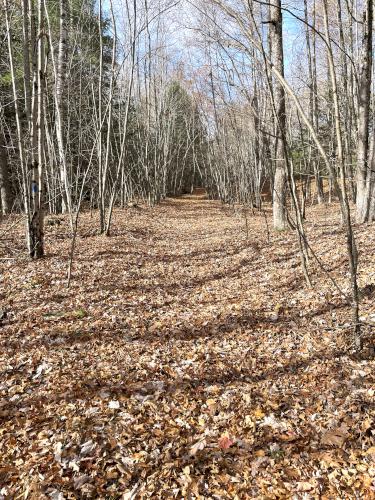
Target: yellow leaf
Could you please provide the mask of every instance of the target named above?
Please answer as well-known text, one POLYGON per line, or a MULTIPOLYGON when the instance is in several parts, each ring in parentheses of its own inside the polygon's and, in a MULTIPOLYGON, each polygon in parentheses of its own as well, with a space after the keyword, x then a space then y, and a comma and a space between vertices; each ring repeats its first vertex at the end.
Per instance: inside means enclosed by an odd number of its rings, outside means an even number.
POLYGON ((258 407, 258 408, 254 410, 253 415, 257 418, 259 419, 264 417, 265 415, 265 414, 262 410, 262 409, 258 407))
POLYGON ((264 455, 266 454, 264 450, 260 449, 260 450, 255 451, 255 456, 260 457, 266 456, 264 455))
POLYGON ((372 424, 372 422, 371 420, 367 418, 362 424, 361 428, 362 432, 366 432, 367 430, 371 428, 372 424))

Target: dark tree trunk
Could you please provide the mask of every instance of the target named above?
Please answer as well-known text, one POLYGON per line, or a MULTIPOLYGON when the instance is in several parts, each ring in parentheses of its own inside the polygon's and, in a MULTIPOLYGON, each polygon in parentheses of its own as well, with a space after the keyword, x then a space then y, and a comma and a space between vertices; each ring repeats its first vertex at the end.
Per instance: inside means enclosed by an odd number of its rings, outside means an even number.
POLYGON ((10 213, 12 209, 13 200, 10 183, 10 175, 9 168, 5 146, 5 140, 0 130, 0 188, 1 210, 3 215, 10 213))

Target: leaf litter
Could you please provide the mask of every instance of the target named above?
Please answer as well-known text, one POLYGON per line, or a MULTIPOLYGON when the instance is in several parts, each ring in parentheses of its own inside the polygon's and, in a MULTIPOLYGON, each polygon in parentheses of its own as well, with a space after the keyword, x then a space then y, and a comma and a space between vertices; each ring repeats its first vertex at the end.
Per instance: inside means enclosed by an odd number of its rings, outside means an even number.
MULTIPOLYGON (((47 257, 39 262, 0 260, 2 283, 0 307, 8 312, 0 331, 0 498, 68 499, 73 498, 372 498, 375 494, 374 360, 354 360, 339 346, 347 334, 351 311, 319 267, 312 263, 314 289, 305 289, 294 233, 272 234, 268 244, 263 214, 248 219, 249 239, 241 216, 215 202, 188 197, 165 202, 157 207, 115 212, 113 236, 108 238, 94 234, 98 221, 88 213, 82 216, 71 289, 65 289, 69 241, 68 219, 62 225, 47 228, 47 257)), ((310 208, 306 229, 311 244, 342 289, 348 290, 344 235, 335 230, 339 224, 337 206, 310 208)), ((374 296, 375 268, 373 224, 355 228, 360 248, 360 285, 363 292, 361 311, 369 336, 375 316, 374 296)), ((22 248, 22 222, 12 234, 17 249, 22 248)))

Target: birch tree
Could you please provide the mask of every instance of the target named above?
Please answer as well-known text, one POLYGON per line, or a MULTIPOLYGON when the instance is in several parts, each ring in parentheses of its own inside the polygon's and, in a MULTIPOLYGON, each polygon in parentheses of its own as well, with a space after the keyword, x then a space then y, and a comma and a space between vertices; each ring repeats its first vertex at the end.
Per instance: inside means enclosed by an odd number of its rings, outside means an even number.
POLYGON ((44 187, 45 143, 45 56, 44 52, 45 48, 45 7, 44 0, 38 0, 38 25, 37 48, 37 71, 36 80, 37 84, 35 96, 37 103, 37 156, 34 158, 32 167, 31 194, 31 217, 29 231, 30 237, 29 250, 31 258, 38 258, 43 257, 44 253, 44 195, 45 191, 44 187))

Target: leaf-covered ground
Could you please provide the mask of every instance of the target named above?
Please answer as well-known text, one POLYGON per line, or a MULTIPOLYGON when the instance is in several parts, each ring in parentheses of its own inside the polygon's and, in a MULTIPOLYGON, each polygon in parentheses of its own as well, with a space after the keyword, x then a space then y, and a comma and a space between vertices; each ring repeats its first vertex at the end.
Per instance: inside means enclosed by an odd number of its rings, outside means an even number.
MULTIPOLYGON (((311 260, 313 289, 305 288, 294 232, 267 235, 265 216, 251 213, 246 224, 244 216, 198 196, 167 201, 157 208, 140 207, 116 212, 112 237, 97 236, 97 213, 82 215, 71 288, 66 290, 66 272, 70 242, 68 221, 47 226, 47 258, 35 263, 23 258, 22 223, 13 219, 1 224, 0 299, 3 311, 0 332, 0 498, 68 499, 77 498, 213 498, 217 499, 270 498, 375 498, 375 413, 374 360, 355 360, 344 351, 351 312, 329 278, 330 274, 345 292, 348 280, 344 236, 340 228, 337 206, 309 208, 306 227, 311 245, 326 266, 326 274, 311 260)), ((366 336, 375 324, 375 287, 374 224, 356 228, 360 249, 361 314, 366 336)))

